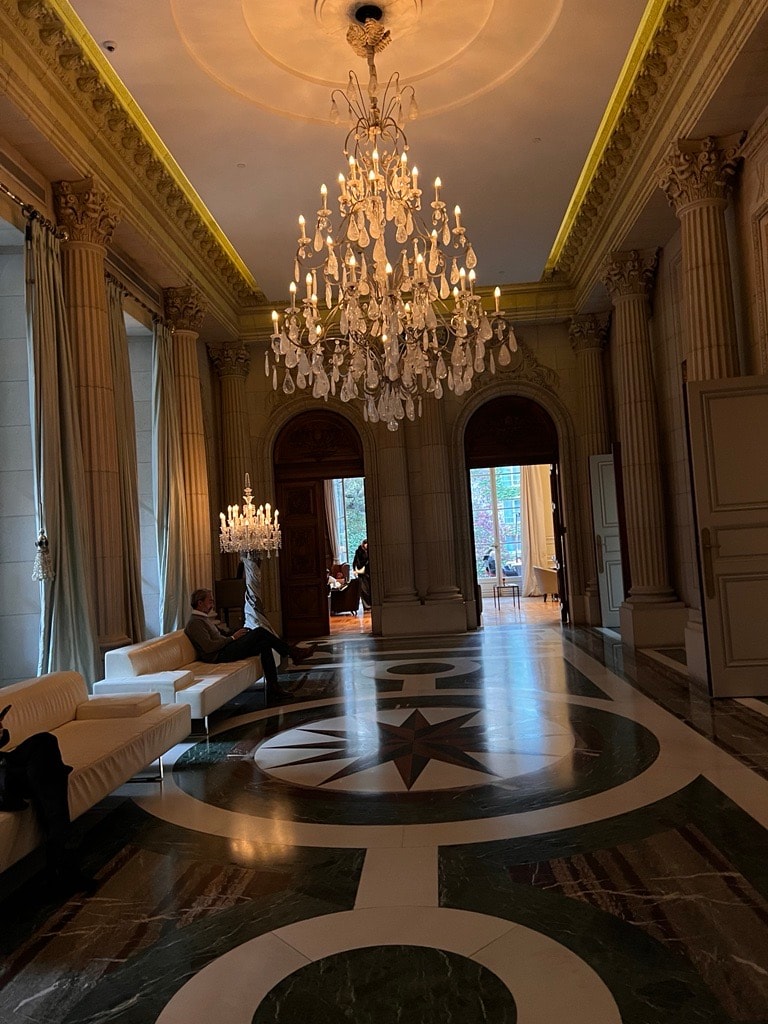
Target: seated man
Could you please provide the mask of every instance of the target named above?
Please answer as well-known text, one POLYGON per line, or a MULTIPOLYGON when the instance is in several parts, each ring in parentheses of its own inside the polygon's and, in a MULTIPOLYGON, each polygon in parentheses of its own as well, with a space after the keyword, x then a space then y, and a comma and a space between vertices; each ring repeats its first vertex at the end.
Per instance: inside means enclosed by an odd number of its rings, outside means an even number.
POLYGON ((192 613, 185 627, 185 632, 194 646, 200 660, 208 663, 231 662, 255 656, 260 656, 265 678, 267 701, 271 703, 293 699, 293 695, 279 688, 277 669, 273 654, 275 650, 283 657, 290 656, 295 665, 309 659, 315 647, 303 649, 293 647, 263 626, 252 629, 242 628, 232 633, 222 624, 213 620, 210 616, 214 603, 212 592, 203 588, 193 591, 191 598, 192 613))
POLYGON ((70 829, 70 815, 68 797, 68 778, 73 769, 63 762, 56 736, 48 732, 40 732, 29 737, 13 748, 8 747, 11 739, 10 732, 3 724, 3 720, 10 709, 10 704, 0 712, 0 749, 0 778, 0 811, 20 811, 32 804, 43 836, 48 894, 59 896, 78 890, 92 890, 96 884, 77 867, 74 854, 66 847, 70 829))

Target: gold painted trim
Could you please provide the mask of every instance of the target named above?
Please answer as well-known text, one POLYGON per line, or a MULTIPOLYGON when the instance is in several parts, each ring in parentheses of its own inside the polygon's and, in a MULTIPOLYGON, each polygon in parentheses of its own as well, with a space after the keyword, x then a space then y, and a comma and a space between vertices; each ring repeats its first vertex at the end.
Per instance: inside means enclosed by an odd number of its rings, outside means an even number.
POLYGON ((555 239, 545 267, 545 274, 552 271, 561 257, 570 231, 577 217, 624 107, 641 66, 648 52, 657 30, 667 10, 675 0, 649 0, 607 106, 555 239))
POLYGON ((46 0, 49 6, 53 9, 75 41, 129 115, 144 140, 170 176, 251 289, 258 294, 261 290, 244 262, 170 152, 130 92, 117 74, 84 24, 67 0, 46 0))

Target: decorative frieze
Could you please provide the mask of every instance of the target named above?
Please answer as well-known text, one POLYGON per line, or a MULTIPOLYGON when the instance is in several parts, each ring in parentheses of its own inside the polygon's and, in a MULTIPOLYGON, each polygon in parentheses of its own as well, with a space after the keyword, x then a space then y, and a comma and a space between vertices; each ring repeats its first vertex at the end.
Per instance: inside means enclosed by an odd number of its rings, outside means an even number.
POLYGON ((596 226, 605 206, 619 191, 632 165, 633 159, 646 138, 645 128, 661 105, 689 51, 698 37, 700 27, 716 0, 673 0, 667 6, 638 70, 634 81, 581 202, 562 250, 550 272, 571 277, 582 253, 599 233, 596 226))
POLYGON ((132 113, 61 19, 54 7, 44 0, 0 0, 4 9, 50 71, 63 85, 93 123, 94 131, 108 143, 132 172, 136 181, 144 186, 153 198, 175 223, 175 227, 185 233, 191 250, 196 251, 205 265, 214 268, 241 303, 250 304, 264 300, 263 294, 255 289, 176 181, 170 170, 148 140, 132 113))

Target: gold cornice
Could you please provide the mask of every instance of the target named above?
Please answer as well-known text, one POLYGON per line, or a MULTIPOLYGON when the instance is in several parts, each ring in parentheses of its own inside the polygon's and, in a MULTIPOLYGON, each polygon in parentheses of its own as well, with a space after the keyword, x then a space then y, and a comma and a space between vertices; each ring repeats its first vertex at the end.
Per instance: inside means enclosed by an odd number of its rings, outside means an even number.
POLYGON ((546 264, 545 273, 550 272, 554 269, 561 255, 571 229, 576 219, 624 108, 631 90, 651 45, 662 18, 672 0, 649 0, 609 101, 573 193, 546 264))
POLYGON ((246 304, 263 298, 263 294, 246 266, 154 129, 70 5, 67 0, 2 0, 20 26, 25 23, 37 29, 34 39, 27 28, 25 34, 49 68, 53 70, 94 121, 101 122, 101 132, 138 180, 167 212, 192 249, 199 253, 205 267, 220 274, 239 301, 246 304))
POLYGON ((604 211, 619 193, 656 117, 666 101, 670 88, 700 33, 701 26, 712 9, 718 10, 718 0, 657 0, 662 5, 655 20, 652 4, 645 10, 648 19, 639 48, 639 61, 633 72, 630 67, 623 93, 624 99, 617 111, 613 125, 600 153, 594 153, 592 174, 581 181, 581 195, 568 207, 571 214, 568 229, 558 234, 558 252, 550 255, 545 276, 572 278, 577 272, 577 264, 599 232, 599 223, 604 211))

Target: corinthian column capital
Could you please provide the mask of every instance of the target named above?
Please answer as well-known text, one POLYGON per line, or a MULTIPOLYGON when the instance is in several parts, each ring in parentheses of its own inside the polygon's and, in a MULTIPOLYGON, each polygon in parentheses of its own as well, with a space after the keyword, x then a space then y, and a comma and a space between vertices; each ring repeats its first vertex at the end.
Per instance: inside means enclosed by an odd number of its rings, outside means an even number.
POLYGON ((569 334, 572 348, 577 356, 594 349, 602 350, 606 346, 610 319, 610 312, 594 314, 584 314, 573 317, 569 326, 569 334))
POLYGON ((58 223, 67 231, 70 241, 89 242, 107 246, 110 242, 122 211, 110 199, 108 195, 95 184, 92 176, 76 181, 60 181, 54 184, 54 190, 58 223))
POLYGON ((226 344, 208 345, 209 356, 219 377, 236 376, 247 378, 250 368, 250 358, 246 349, 242 344, 226 344))
POLYGON ((650 297, 654 282, 658 259, 658 250, 651 250, 616 252, 609 254, 604 261, 601 272, 601 278, 614 302, 618 299, 629 296, 650 297))
POLYGON ((174 288, 167 288, 163 291, 165 316, 170 327, 176 330, 183 330, 199 332, 207 310, 203 295, 196 289, 190 286, 174 288))
POLYGON ((673 146, 668 157, 668 162, 659 183, 666 194, 671 205, 678 215, 690 204, 706 200, 724 202, 728 199, 741 158, 741 146, 744 137, 744 133, 720 139, 710 136, 700 140, 679 140, 673 146))

